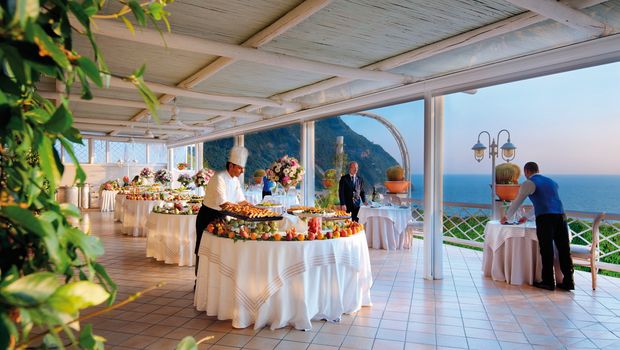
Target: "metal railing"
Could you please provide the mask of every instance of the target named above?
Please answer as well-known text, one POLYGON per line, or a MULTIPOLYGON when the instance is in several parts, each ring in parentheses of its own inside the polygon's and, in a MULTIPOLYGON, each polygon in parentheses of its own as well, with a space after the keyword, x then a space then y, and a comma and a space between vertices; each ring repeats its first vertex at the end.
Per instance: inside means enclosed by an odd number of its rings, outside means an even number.
MULTIPOLYGON (((566 211, 570 233, 572 237, 571 244, 591 246, 593 233, 598 233, 599 260, 597 266, 602 269, 620 272, 620 214, 603 213, 579 211, 566 211)), ((444 202, 443 225, 444 241, 482 249, 484 245, 484 228, 490 217, 492 207, 488 204, 480 204, 456 202, 444 202)), ((423 222, 423 201, 415 199, 411 202, 413 219, 419 222, 423 222)), ((414 233, 420 237, 423 232, 419 230, 414 233)))

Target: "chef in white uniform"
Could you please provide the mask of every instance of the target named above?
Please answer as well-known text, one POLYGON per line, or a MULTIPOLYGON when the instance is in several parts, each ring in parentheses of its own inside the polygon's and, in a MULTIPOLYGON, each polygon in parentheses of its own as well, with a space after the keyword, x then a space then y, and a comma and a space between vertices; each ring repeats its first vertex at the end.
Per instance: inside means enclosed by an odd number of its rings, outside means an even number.
POLYGON ((248 151, 245 147, 237 146, 231 149, 229 159, 226 165, 226 169, 217 173, 210 180, 206 187, 204 199, 196 221, 196 245, 195 249, 196 259, 196 273, 199 260, 198 253, 203 232, 209 224, 219 218, 225 217, 221 213, 220 205, 227 203, 235 203, 245 205, 249 205, 244 196, 241 184, 238 177, 244 172, 245 167, 248 156, 248 151))

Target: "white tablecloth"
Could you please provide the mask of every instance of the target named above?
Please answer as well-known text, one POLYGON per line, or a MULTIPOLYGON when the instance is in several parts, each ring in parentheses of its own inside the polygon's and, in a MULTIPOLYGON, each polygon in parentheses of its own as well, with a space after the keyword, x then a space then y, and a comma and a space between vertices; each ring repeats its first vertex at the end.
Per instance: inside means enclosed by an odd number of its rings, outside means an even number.
POLYGON ((244 194, 246 198, 247 201, 252 204, 257 204, 261 202, 262 198, 262 191, 257 191, 251 190, 249 191, 245 191, 244 194))
POLYGON ((155 205, 162 202, 158 200, 131 200, 125 199, 123 206, 124 211, 122 219, 122 233, 134 236, 146 236, 146 221, 149 214, 155 205))
POLYGON ((318 241, 287 242, 237 241, 205 233, 201 242, 198 275, 194 303, 197 309, 221 320, 232 319, 233 327, 244 328, 254 324, 254 330, 269 325, 274 329, 291 325, 298 329, 312 329, 312 319, 339 320, 343 313, 351 313, 371 304, 370 291, 372 284, 371 266, 364 231, 350 237, 318 241))
POLYGON ((115 211, 115 201, 116 203, 115 197, 118 192, 119 191, 113 191, 103 190, 101 194, 101 203, 100 208, 101 212, 104 212, 115 211))
MULTIPOLYGON (((497 281, 505 281, 510 284, 519 285, 526 283, 531 285, 535 281, 541 281, 542 262, 537 239, 535 223, 530 222, 520 225, 502 225, 497 221, 489 221, 485 228, 485 239, 483 255, 483 266, 484 276, 497 281)), ((557 255, 554 260, 556 279, 561 282, 563 278, 559 266, 557 255)))
POLYGON ((126 199, 126 194, 116 194, 115 197, 115 201, 114 220, 117 221, 121 222, 123 221, 124 209, 124 203, 126 199))
POLYGON ((389 207, 382 207, 374 208, 362 206, 358 214, 359 222, 365 225, 367 236, 367 242, 368 246, 377 249, 398 249, 402 248, 405 241, 405 230, 409 221, 412 220, 411 208, 389 207))
POLYGON ((177 264, 180 266, 193 266, 195 258, 194 252, 196 239, 196 230, 195 228, 197 215, 175 215, 169 214, 149 213, 147 220, 147 241, 146 256, 155 258, 156 260, 171 264, 177 264))
POLYGON ((267 202, 276 203, 281 205, 286 209, 292 206, 296 206, 301 204, 296 194, 289 194, 287 195, 268 195, 264 197, 263 201, 267 202))

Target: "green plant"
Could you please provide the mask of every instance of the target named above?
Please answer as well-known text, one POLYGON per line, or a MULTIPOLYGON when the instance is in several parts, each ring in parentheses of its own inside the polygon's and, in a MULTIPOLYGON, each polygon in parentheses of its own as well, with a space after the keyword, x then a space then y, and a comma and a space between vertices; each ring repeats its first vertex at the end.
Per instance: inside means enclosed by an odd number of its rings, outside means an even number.
POLYGON ((502 163, 504 164, 497 165, 495 171, 495 178, 496 184, 518 184, 518 180, 520 175, 520 167, 513 163, 502 163))
POLYGON ((261 178, 265 176, 266 174, 265 170, 263 169, 258 169, 253 173, 253 177, 257 178, 259 177, 261 178))
MULTIPOLYGON (((76 80, 80 82, 82 99, 92 99, 91 84, 102 87, 110 74, 96 44, 91 28, 93 18, 121 18, 132 32, 134 27, 125 16, 133 14, 138 24, 145 27, 147 21, 167 20, 168 12, 163 9, 171 0, 144 1, 118 1, 125 5, 118 13, 110 15, 96 15, 107 2, 102 0, 67 1, 53 0, 22 0, 18 1, 0 1, 0 116, 0 238, 0 349, 23 349, 30 346, 30 332, 35 327, 44 329, 43 343, 34 346, 64 348, 60 332, 77 348, 98 349, 103 348, 103 338, 93 335, 91 325, 83 325, 78 336, 67 324, 78 319, 81 309, 107 301, 112 304, 116 294, 116 286, 96 259, 105 253, 100 240, 77 228, 71 222, 79 220, 81 213, 75 206, 56 203, 54 196, 64 170, 60 156, 53 145, 60 142, 76 167, 75 183, 83 184, 86 175, 74 155, 72 143, 82 143, 82 136, 73 126, 72 114, 64 97, 59 98, 55 105, 38 94, 36 84, 44 75, 60 82, 68 93, 76 80), (72 28, 79 26, 77 31, 89 38, 93 51, 93 61, 72 49, 72 28)), ((156 119, 157 99, 142 81, 144 66, 125 79, 135 84, 156 119)))
POLYGON ((403 181, 405 178, 404 173, 404 169, 399 165, 394 165, 396 166, 389 167, 386 171, 386 173, 388 181, 403 181))
POLYGON ((323 178, 326 179, 330 179, 335 180, 336 178, 336 169, 327 169, 323 174, 323 178))

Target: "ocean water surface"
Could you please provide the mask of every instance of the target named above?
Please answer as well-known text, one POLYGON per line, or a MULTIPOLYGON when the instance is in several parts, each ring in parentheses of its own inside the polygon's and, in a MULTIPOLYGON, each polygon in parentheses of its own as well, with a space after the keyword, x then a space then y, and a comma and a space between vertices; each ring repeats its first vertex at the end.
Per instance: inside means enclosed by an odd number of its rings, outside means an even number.
MULTIPOLYGON (((561 175, 545 174, 553 179, 558 183, 560 197, 566 210, 615 213, 620 215, 620 175, 561 175)), ((491 190, 489 185, 491 181, 491 175, 465 174, 446 174, 444 178, 444 201, 455 202, 480 203, 485 204, 491 202, 491 190)), ((423 176, 414 174, 412 180, 414 187, 413 198, 423 199, 423 176)), ((524 181, 525 177, 521 177, 520 182, 524 181)), ((526 204, 531 204, 527 199, 526 204)))

